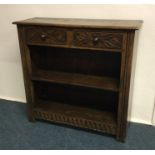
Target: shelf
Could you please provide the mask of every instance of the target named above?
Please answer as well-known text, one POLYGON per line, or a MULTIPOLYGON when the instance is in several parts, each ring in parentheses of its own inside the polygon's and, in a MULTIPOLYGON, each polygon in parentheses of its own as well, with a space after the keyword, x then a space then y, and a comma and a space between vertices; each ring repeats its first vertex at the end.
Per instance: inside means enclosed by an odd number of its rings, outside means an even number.
POLYGON ((63 84, 79 86, 87 87, 91 88, 104 89, 102 90, 117 91, 115 92, 119 91, 119 84, 117 79, 113 78, 106 77, 100 76, 96 76, 80 74, 71 73, 59 72, 49 71, 39 70, 32 76, 32 80, 35 81, 41 81, 54 83, 63 84))
POLYGON ((114 113, 106 111, 92 109, 87 107, 81 107, 68 104, 55 102, 52 102, 40 100, 39 101, 37 105, 34 109, 35 118, 42 119, 54 122, 63 123, 76 126, 94 130, 99 131, 115 134, 116 130, 116 118, 114 114, 114 113))
POLYGON ((115 53, 121 53, 121 49, 115 49, 101 48, 86 47, 78 47, 71 45, 73 46, 67 45, 56 45, 50 44, 46 43, 48 44, 44 43, 45 44, 37 43, 27 43, 28 46, 33 46, 48 47, 62 48, 73 49, 79 49, 79 53, 81 49, 82 50, 88 50, 92 52, 97 52, 95 51, 102 52, 115 52, 113 53, 117 52, 115 53))

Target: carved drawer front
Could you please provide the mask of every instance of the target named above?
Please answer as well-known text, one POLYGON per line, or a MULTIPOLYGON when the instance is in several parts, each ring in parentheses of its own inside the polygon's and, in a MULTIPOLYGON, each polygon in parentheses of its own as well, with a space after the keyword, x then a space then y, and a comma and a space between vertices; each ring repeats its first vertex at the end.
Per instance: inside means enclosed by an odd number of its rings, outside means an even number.
POLYGON ((26 28, 25 33, 26 35, 26 39, 27 43, 34 44, 43 44, 64 45, 67 43, 67 33, 65 29, 58 28, 44 27, 28 27, 30 28, 26 28))
POLYGON ((121 33, 110 32, 98 31, 78 30, 74 32, 73 39, 73 46, 86 47, 96 48, 111 49, 120 49, 122 48, 123 34, 121 33))

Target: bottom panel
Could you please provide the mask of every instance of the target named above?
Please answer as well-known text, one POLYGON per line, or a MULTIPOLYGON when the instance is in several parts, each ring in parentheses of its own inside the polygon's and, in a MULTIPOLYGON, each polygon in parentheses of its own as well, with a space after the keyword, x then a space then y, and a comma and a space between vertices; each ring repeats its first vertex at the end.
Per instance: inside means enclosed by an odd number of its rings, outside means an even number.
POLYGON ((40 101, 39 102, 35 108, 34 111, 34 117, 37 119, 41 119, 53 122, 65 124, 70 125, 77 127, 94 130, 97 131, 115 135, 116 133, 116 119, 115 115, 111 112, 100 110, 95 110, 90 108, 74 106, 66 104, 54 102, 40 101))

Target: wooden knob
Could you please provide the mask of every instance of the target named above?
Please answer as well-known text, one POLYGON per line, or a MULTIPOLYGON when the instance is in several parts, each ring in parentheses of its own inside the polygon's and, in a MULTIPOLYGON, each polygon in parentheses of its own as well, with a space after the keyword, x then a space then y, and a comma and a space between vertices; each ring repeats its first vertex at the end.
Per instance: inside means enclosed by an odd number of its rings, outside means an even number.
POLYGON ((42 40, 45 40, 46 39, 46 35, 44 34, 42 34, 41 37, 42 40))
POLYGON ((97 37, 95 37, 93 41, 94 43, 98 43, 99 42, 99 38, 97 37))

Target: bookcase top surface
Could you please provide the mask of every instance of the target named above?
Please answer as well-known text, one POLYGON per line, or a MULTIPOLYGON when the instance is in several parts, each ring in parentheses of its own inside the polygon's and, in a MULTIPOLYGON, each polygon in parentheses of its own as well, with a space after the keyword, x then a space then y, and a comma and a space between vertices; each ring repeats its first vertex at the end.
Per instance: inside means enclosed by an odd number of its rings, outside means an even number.
POLYGON ((24 20, 13 22, 13 24, 22 25, 34 25, 51 26, 74 27, 94 28, 102 28, 119 29, 130 29, 135 30, 140 28, 143 22, 142 20, 121 20, 103 19, 90 19, 70 18, 45 18, 36 17, 32 18, 24 20))

